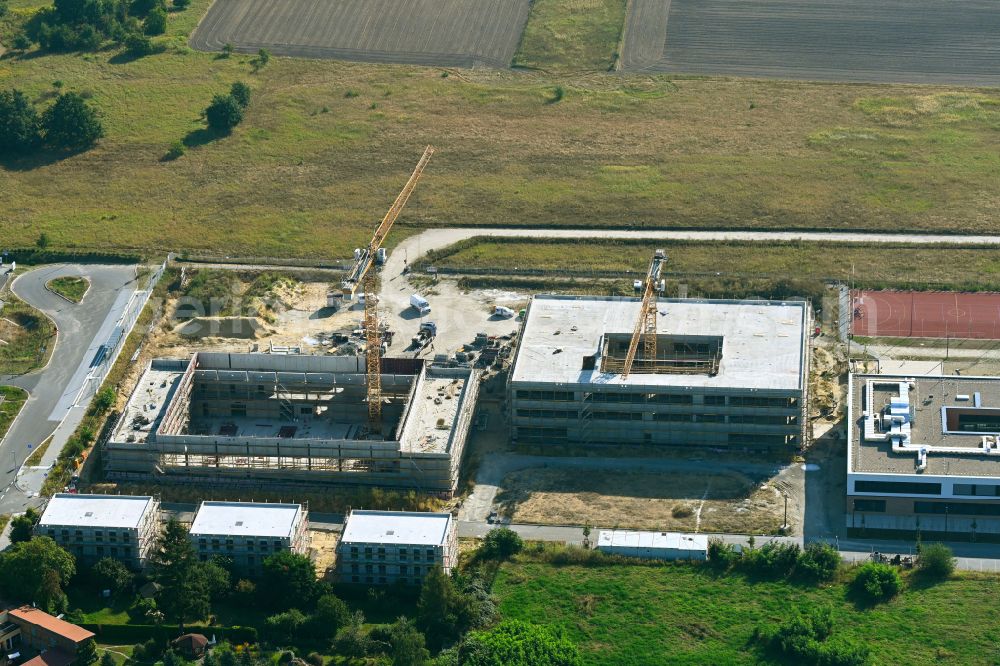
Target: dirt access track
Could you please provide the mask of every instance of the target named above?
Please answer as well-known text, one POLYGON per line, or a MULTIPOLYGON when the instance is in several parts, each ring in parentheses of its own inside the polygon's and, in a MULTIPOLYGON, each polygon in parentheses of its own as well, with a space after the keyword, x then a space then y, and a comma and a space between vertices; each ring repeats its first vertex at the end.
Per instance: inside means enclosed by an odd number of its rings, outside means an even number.
POLYGON ((860 0, 633 0, 626 25, 622 64, 625 70, 829 81, 1000 85, 1000 17, 995 0, 886 0, 879 2, 860 0))
POLYGON ((262 48, 279 55, 389 63, 403 63, 447 67, 472 67, 480 65, 506 69, 512 60, 528 17, 530 0, 331 0, 283 0, 279 2, 261 2, 257 0, 216 0, 190 39, 191 47, 205 51, 219 51, 228 43, 239 51, 254 52, 262 48))

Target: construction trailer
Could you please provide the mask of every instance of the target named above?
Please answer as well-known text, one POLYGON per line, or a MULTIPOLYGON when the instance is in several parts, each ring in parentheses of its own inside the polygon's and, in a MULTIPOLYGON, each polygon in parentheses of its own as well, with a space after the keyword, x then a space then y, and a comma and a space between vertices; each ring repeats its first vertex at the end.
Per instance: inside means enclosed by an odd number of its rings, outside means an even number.
POLYGON ((462 457, 478 397, 479 372, 471 368, 438 368, 420 359, 382 358, 382 386, 381 433, 369 428, 365 358, 349 356, 318 356, 199 352, 187 360, 154 359, 141 378, 103 452, 104 473, 109 480, 201 484, 279 489, 320 488, 333 484, 372 485, 449 495, 455 491, 462 457))
POLYGON ((692 446, 746 450, 792 450, 805 445, 811 309, 807 301, 761 301, 660 299, 657 304, 655 357, 647 358, 639 344, 627 378, 623 374, 642 300, 635 298, 547 295, 534 297, 527 310, 508 385, 512 442, 541 449, 555 445, 583 445, 692 446))
POLYGON ((703 534, 690 534, 667 532, 650 532, 626 530, 601 530, 598 535, 596 549, 607 554, 646 559, 671 560, 691 560, 702 561, 707 560, 708 536, 703 534))

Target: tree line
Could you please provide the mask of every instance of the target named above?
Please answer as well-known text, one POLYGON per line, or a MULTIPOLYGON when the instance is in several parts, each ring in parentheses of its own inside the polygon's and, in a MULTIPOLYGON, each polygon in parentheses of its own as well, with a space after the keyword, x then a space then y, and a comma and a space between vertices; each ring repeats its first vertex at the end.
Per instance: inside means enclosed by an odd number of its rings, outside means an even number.
POLYGON ((40 114, 25 94, 17 89, 0 91, 0 155, 15 156, 29 153, 43 146, 57 150, 79 150, 88 148, 104 135, 104 130, 97 112, 78 92, 68 92, 60 94, 53 103, 40 114))

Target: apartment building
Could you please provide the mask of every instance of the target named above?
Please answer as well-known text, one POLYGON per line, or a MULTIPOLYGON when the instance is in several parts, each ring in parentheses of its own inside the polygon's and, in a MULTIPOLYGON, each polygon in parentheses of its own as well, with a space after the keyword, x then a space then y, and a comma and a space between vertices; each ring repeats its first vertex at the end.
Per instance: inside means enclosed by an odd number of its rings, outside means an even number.
POLYGON ((308 521, 307 510, 299 504, 204 501, 200 506, 190 530, 189 535, 202 561, 207 561, 216 556, 226 557, 233 561, 234 566, 248 575, 259 574, 264 560, 276 553, 287 551, 304 554, 308 551, 308 521))
POLYGON ((447 573, 457 564, 457 530, 451 513, 408 512, 353 510, 348 517, 337 550, 337 572, 341 582, 370 585, 384 585, 398 583, 418 586, 434 567, 440 567, 447 573))

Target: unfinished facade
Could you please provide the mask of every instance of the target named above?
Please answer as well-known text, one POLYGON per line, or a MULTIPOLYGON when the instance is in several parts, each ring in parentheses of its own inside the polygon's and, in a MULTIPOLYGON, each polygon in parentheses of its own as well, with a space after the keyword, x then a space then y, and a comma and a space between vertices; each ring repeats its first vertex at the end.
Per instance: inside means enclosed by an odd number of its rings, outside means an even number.
POLYGON ((846 526, 853 533, 911 538, 918 532, 924 539, 1000 541, 1000 377, 868 375, 854 374, 849 378, 847 500, 846 526))
POLYGON ((622 379, 625 357, 641 305, 638 298, 535 296, 527 311, 508 389, 511 408, 511 438, 517 445, 546 446, 556 444, 696 445, 755 450, 798 447, 803 446, 808 378, 810 309, 807 302, 660 299, 658 304, 656 358, 644 358, 641 344, 628 379, 622 379))
POLYGON ((446 494, 453 493, 478 394, 478 372, 467 368, 437 368, 417 359, 383 359, 381 380, 384 399, 382 435, 369 433, 364 361, 362 357, 211 353, 202 352, 185 361, 154 359, 139 382, 114 433, 104 449, 104 469, 108 479, 273 487, 314 487, 332 483, 375 485, 446 494))

